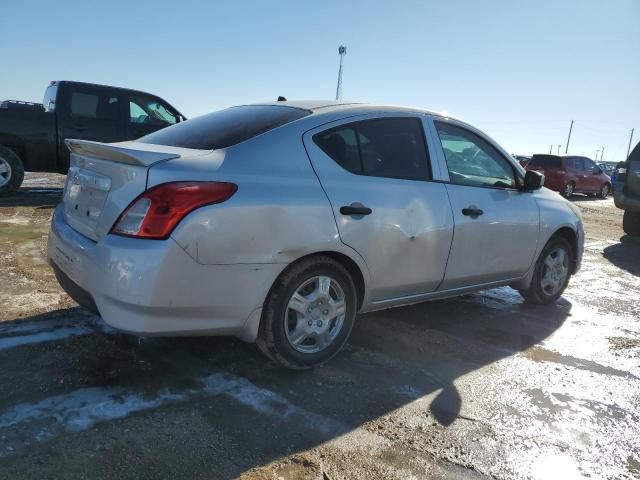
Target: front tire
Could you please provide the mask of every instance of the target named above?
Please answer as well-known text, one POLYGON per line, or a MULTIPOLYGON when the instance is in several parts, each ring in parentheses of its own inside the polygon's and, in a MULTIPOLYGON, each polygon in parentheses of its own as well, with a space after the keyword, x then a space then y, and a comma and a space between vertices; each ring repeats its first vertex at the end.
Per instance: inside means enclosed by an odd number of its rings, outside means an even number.
POLYGON ((24 167, 20 158, 14 151, 4 146, 0 146, 0 195, 7 195, 18 189, 22 183, 24 178, 24 167))
POLYGON ((520 294, 528 302, 536 304, 549 304, 555 302, 562 294, 567 286, 573 270, 573 249, 567 240, 559 236, 555 236, 550 239, 545 246, 538 259, 530 286, 525 290, 520 290, 520 294))
POLYGON ((609 184, 605 183, 602 187, 600 191, 597 195, 598 197, 602 199, 606 199, 608 196, 611 190, 611 188, 609 184))
POLYGON ((268 295, 262 315, 258 341, 258 346, 270 357, 289 369, 302 370, 313 368, 324 364, 339 352, 346 342, 354 325, 357 307, 357 299, 355 285, 347 270, 339 263, 328 257, 318 255, 303 259, 289 268, 277 279, 268 295))
POLYGON ((634 236, 640 235, 640 212, 632 212, 628 210, 625 210, 623 218, 623 229, 626 234, 634 236))

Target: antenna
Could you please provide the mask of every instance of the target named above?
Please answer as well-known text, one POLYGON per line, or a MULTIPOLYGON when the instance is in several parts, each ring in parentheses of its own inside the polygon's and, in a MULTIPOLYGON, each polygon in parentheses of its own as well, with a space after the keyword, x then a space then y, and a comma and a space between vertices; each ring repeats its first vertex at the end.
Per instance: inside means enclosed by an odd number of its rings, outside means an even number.
POLYGON ((340 60, 338 77, 336 93, 336 100, 340 100, 342 97, 342 86, 343 64, 343 59, 346 54, 346 46, 339 46, 338 52, 339 54, 340 60))

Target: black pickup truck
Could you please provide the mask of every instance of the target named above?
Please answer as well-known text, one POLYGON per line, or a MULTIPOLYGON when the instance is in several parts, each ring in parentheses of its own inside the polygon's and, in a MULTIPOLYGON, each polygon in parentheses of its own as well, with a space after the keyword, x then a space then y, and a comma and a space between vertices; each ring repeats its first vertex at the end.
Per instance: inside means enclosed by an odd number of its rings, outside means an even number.
POLYGON ((10 100, 0 102, 0 195, 12 192, 21 185, 25 170, 66 173, 69 166, 69 152, 64 141, 68 138, 83 139, 104 142, 114 142, 134 139, 186 119, 179 111, 159 97, 143 92, 115 87, 68 81, 53 81, 46 90, 42 104, 10 100))

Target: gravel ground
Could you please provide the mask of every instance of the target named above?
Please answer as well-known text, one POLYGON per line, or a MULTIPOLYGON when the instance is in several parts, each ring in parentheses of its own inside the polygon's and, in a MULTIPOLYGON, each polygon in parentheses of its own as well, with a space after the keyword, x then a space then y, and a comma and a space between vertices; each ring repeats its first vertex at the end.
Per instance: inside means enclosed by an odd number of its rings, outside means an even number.
POLYGON ((325 367, 305 374, 284 371, 261 355, 255 346, 230 338, 137 339, 112 331, 97 318, 76 306, 60 289, 45 261, 46 237, 52 209, 60 201, 64 176, 28 173, 25 185, 17 194, 0 201, 0 478, 188 479, 286 479, 537 478, 640 478, 640 241, 623 236, 620 211, 608 200, 574 197, 583 212, 587 235, 583 270, 573 278, 565 296, 554 306, 536 307, 523 304, 517 293, 508 288, 359 316, 347 349, 325 367))

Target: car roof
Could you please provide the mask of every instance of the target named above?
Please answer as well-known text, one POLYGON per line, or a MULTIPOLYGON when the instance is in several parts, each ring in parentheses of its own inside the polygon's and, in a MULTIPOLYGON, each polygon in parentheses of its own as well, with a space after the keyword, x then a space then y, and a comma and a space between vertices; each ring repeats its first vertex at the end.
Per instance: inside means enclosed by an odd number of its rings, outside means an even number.
POLYGON ((396 105, 389 105, 337 100, 296 100, 294 101, 282 101, 258 103, 253 105, 273 106, 286 107, 301 109, 320 114, 329 112, 334 113, 342 111, 350 111, 357 110, 362 111, 366 110, 375 111, 393 111, 416 112, 429 114, 438 116, 454 118, 444 113, 440 113, 421 108, 396 105))

